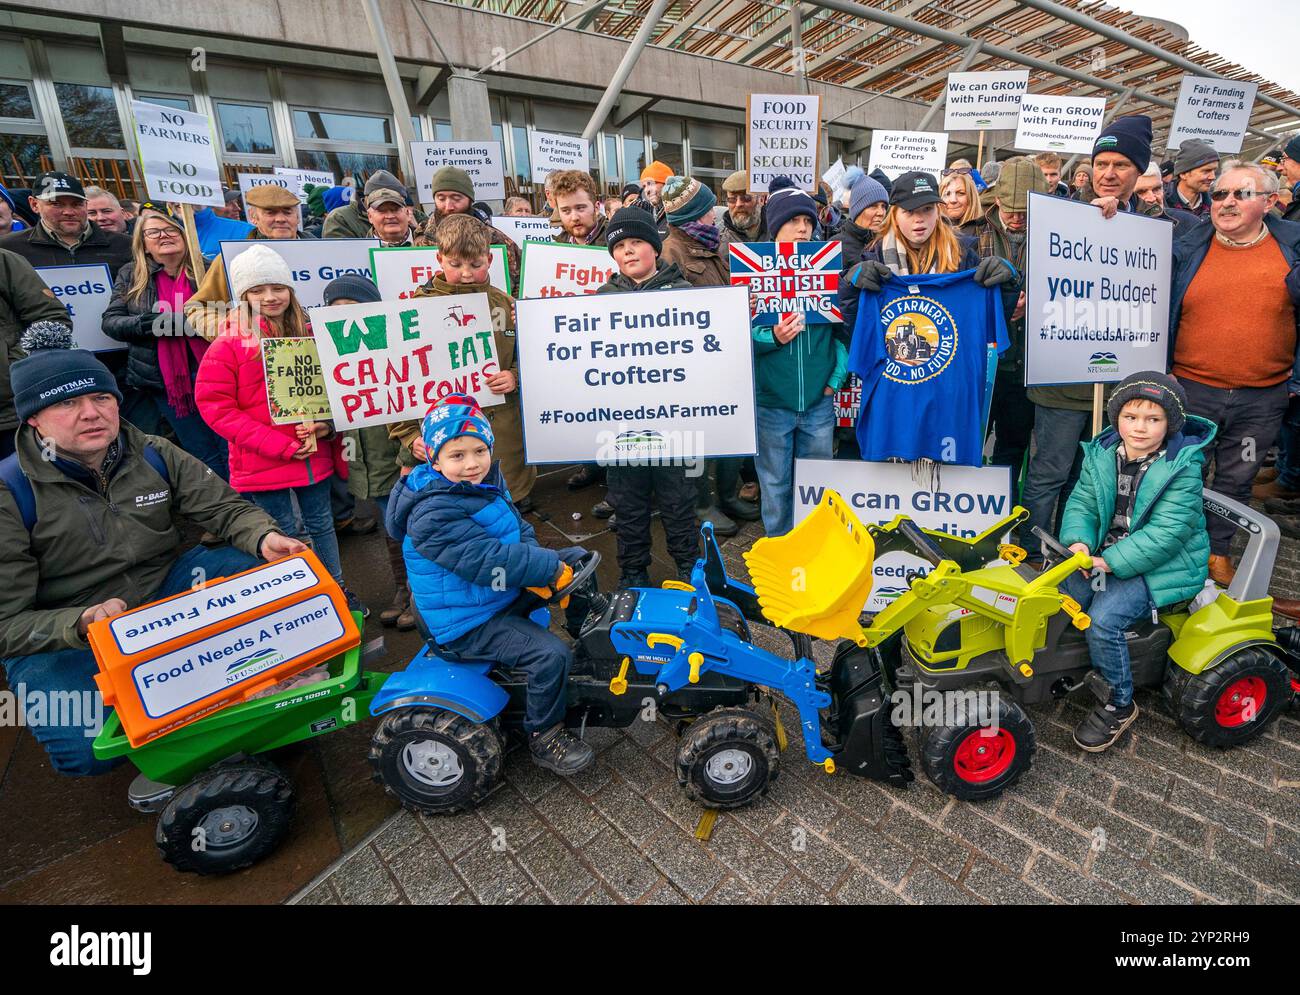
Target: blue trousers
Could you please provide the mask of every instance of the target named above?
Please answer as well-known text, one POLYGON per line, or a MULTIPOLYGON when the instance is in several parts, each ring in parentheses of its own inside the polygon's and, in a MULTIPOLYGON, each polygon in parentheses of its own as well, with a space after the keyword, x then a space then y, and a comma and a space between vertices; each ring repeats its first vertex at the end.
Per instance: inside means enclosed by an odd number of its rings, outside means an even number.
POLYGON ((1091 412, 1048 407, 1035 404, 1032 431, 1035 447, 1026 469, 1022 501, 1030 516, 1020 529, 1021 540, 1034 558, 1040 555, 1037 543, 1032 537, 1031 527, 1037 526, 1053 536, 1069 495, 1078 479, 1082 458, 1080 445, 1090 428, 1091 412))
MULTIPOLYGON (((10 688, 23 702, 25 723, 45 749, 55 770, 75 777, 106 773, 120 761, 100 761, 93 756, 92 743, 102 725, 104 706, 93 677, 99 669, 90 649, 68 649, 14 657, 2 661, 10 688), (55 710, 54 701, 69 701, 69 696, 94 705, 74 717, 66 707, 55 710), (56 721, 79 717, 76 723, 56 721)), ((212 549, 199 546, 181 555, 175 562, 162 583, 149 600, 157 600, 189 590, 195 581, 195 571, 208 580, 249 569, 257 564, 256 558, 229 546, 212 549)))
POLYGON ((1076 600, 1091 618, 1091 625, 1085 632, 1092 664, 1112 687, 1111 703, 1117 706, 1127 706, 1133 699, 1133 683, 1130 659, 1124 634, 1134 623, 1150 613, 1153 603, 1143 576, 1120 579, 1108 573, 1098 578, 1088 578, 1075 572, 1061 586, 1062 591, 1076 600), (1100 584, 1105 580, 1101 590, 1094 590, 1093 583, 1100 584))
POLYGON ((169 404, 165 393, 137 388, 132 397, 130 408, 124 415, 137 427, 149 434, 158 434, 164 421, 171 427, 182 449, 202 462, 224 480, 228 480, 228 442, 211 429, 197 411, 182 417, 169 404))
POLYGON ((281 529, 288 535, 298 535, 298 517, 295 512, 293 498, 296 496, 302 519, 302 528, 311 539, 313 548, 322 563, 340 586, 345 586, 338 543, 331 506, 331 477, 307 486, 268 491, 244 492, 242 496, 251 501, 274 518, 281 529))
POLYGON ((761 490, 761 513, 766 534, 773 537, 787 534, 793 527, 794 459, 832 459, 835 416, 832 396, 824 396, 803 412, 764 406, 757 406, 757 449, 755 464, 761 490))

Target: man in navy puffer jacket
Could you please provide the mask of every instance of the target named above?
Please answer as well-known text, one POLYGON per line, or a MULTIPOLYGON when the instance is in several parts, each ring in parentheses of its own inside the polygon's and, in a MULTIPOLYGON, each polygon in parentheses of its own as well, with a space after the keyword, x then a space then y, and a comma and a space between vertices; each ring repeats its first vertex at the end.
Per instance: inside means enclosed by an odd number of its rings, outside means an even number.
POLYGON ((539 602, 572 581, 572 567, 586 552, 574 546, 557 552, 539 546, 533 528, 517 513, 498 466, 492 462, 493 433, 486 417, 473 397, 454 393, 437 401, 423 421, 422 435, 429 457, 392 491, 387 512, 387 532, 402 544, 413 601, 439 650, 451 658, 489 660, 527 673, 525 730, 534 762, 563 775, 574 775, 594 762, 594 750, 565 729, 566 689, 572 654, 564 641, 526 617, 539 602))

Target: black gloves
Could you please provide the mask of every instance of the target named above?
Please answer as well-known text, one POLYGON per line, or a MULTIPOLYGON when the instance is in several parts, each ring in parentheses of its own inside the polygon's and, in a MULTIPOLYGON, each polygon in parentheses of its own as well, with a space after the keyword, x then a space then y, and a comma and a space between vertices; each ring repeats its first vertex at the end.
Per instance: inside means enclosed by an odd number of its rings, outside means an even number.
POLYGON ((878 293, 885 282, 893 275, 891 270, 883 263, 873 260, 862 260, 852 276, 853 283, 858 289, 873 293, 878 293))
POLYGON ((996 257, 989 257, 980 260, 973 275, 974 282, 986 288, 990 288, 1009 282, 1015 278, 1015 272, 1006 260, 996 257))

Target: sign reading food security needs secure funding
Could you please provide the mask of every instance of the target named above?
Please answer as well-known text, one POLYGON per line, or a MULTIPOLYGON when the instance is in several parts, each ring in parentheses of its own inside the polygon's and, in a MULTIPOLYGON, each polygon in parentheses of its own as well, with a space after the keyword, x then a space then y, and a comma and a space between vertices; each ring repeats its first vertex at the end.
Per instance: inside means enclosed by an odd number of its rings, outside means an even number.
POLYGON ((740 287, 688 289, 522 300, 517 303, 519 363, 526 457, 529 464, 596 460, 608 464, 753 454, 756 447, 751 333, 746 290, 740 287))
POLYGON ((149 197, 159 202, 178 202, 219 207, 225 205, 219 166, 213 142, 211 122, 204 114, 133 100, 131 104, 135 127, 135 136, 149 197))
POLYGON ((323 303, 325 287, 337 277, 347 274, 370 275, 369 250, 381 244, 374 238, 355 239, 309 239, 273 240, 253 239, 221 242, 221 258, 229 280, 229 264, 241 254, 254 246, 265 246, 280 255, 291 271, 294 281, 293 291, 302 307, 315 307, 323 303))
POLYGON ((74 347, 94 351, 118 350, 127 348, 127 344, 112 339, 102 331, 102 316, 111 300, 113 283, 108 265, 103 264, 37 267, 36 272, 68 311, 72 321, 74 347))
POLYGON ((792 179, 798 188, 811 192, 818 190, 818 160, 821 108, 819 95, 750 94, 748 100, 748 140, 747 145, 750 192, 768 193, 770 181, 778 176, 786 176, 792 179))

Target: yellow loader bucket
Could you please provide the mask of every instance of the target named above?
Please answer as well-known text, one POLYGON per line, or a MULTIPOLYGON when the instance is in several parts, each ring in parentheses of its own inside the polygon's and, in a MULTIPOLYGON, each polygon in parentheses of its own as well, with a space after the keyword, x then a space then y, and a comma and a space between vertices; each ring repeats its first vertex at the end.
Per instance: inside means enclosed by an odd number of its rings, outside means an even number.
POLYGON ((857 621, 871 591, 874 544, 872 537, 836 491, 828 488, 816 508, 786 536, 759 539, 744 555, 764 617, 776 625, 823 639, 849 638, 865 646, 865 638, 857 621))

